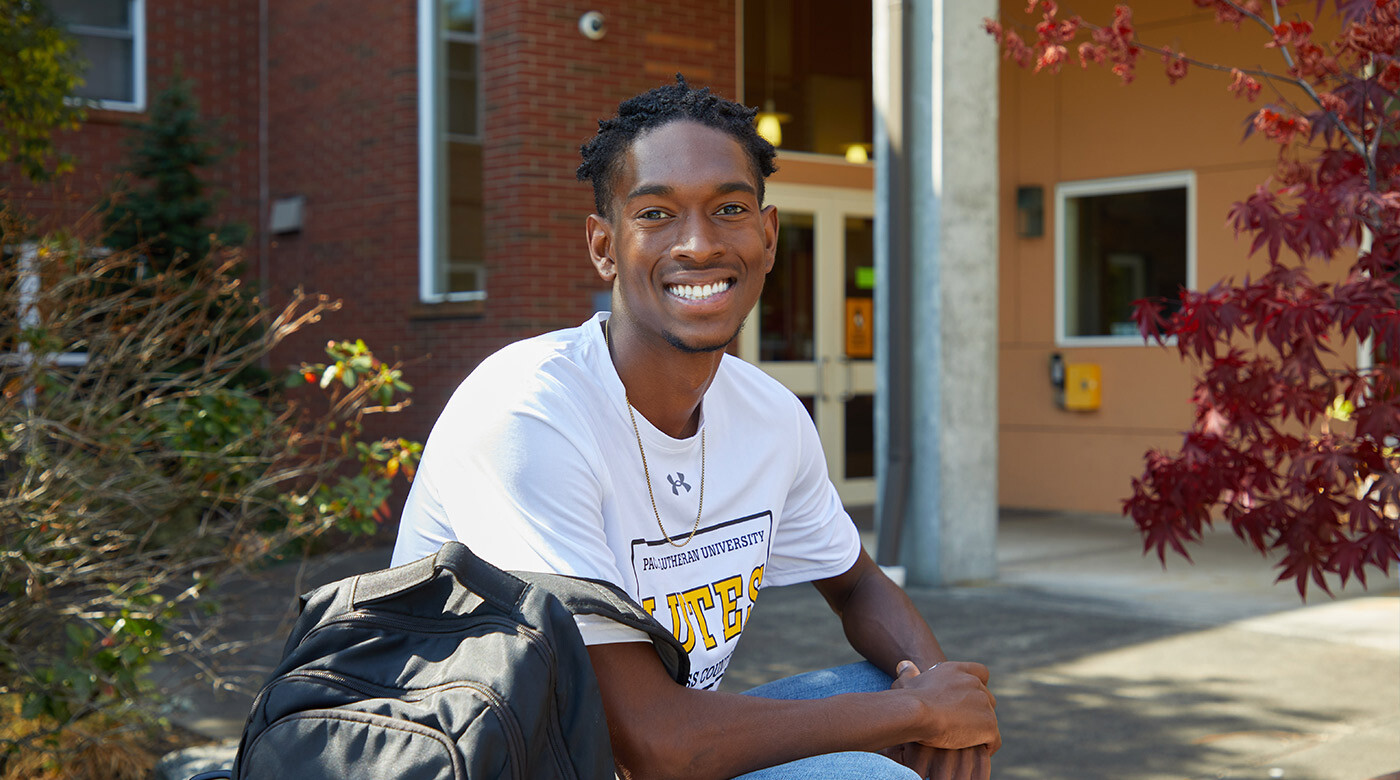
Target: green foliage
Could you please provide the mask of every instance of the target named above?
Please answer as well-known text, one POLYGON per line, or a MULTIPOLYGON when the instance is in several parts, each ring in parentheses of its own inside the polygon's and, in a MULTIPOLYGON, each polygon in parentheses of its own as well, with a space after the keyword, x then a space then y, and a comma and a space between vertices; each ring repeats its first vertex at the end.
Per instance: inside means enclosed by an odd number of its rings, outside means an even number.
POLYGON ((214 141, 213 127, 201 119, 190 81, 177 74, 167 88, 154 96, 146 122, 132 124, 140 131, 133 139, 132 158, 126 170, 130 177, 111 197, 105 213, 106 245, 117 250, 141 247, 151 268, 157 272, 184 269, 194 262, 207 257, 214 246, 236 246, 246 238, 246 228, 240 225, 214 226, 215 206, 201 172, 223 158, 214 141))
POLYGON ((85 114, 80 106, 66 100, 82 82, 76 44, 53 25, 46 8, 40 0, 0 0, 0 164, 15 164, 25 176, 34 181, 42 181, 72 169, 71 157, 56 153, 51 139, 55 130, 75 129, 85 114))
MULTIPOLYGON (((5 774, 6 756, 46 751, 91 721, 151 712, 156 693, 147 675, 156 658, 191 657, 209 684, 227 685, 211 643, 221 615, 209 593, 228 575, 293 553, 327 532, 368 533, 387 517, 393 479, 411 475, 422 447, 405 439, 363 440, 363 417, 402 409, 410 390, 397 367, 380 362, 362 341, 331 343, 329 362, 291 368, 289 378, 249 385, 239 380, 288 335, 315 322, 339 303, 298 293, 282 311, 268 310, 241 290, 236 252, 221 250, 182 273, 137 274, 144 257, 135 251, 102 253, 74 239, 58 236, 27 245, 25 262, 0 262, 0 312, 25 312, 0 321, 0 539, 0 700, 15 696, 21 717, 38 725, 10 738, 0 729, 0 776, 5 774), (32 299, 23 297, 25 281, 42 281, 32 299)), ((13 232, 0 231, 0 244, 18 245, 13 232)))

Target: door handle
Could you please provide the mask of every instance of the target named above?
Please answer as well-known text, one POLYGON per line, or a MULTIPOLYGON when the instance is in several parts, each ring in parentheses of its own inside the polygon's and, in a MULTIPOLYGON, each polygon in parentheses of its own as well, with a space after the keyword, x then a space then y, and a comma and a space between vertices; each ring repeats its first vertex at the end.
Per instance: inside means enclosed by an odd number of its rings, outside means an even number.
POLYGON ((837 359, 843 364, 845 371, 845 383, 843 391, 839 395, 839 401, 843 403, 847 402, 856 395, 852 392, 853 384, 853 370, 852 365, 853 361, 847 357, 843 356, 837 359))

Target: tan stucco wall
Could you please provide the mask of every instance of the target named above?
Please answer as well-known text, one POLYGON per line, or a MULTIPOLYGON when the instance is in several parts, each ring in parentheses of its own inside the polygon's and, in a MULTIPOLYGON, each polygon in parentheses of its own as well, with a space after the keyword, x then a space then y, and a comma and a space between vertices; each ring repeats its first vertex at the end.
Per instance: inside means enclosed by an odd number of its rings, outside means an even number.
MULTIPOLYGON (((1272 171, 1277 147, 1258 137, 1241 143, 1246 116, 1269 98, 1267 92, 1256 105, 1237 99, 1226 90, 1230 74, 1195 69, 1174 87, 1168 84, 1158 57, 1143 53, 1136 82, 1126 87, 1106 69, 1067 66, 1061 75, 1037 74, 1003 63, 1000 78, 1000 248, 999 349, 1000 382, 999 499, 1002 506, 1117 512, 1131 491, 1131 479, 1142 472, 1143 454, 1151 447, 1175 448, 1191 419, 1192 365, 1179 360, 1175 350, 1152 346, 1060 347, 1055 344, 1054 188, 1058 182, 1187 170, 1196 172, 1197 287, 1265 268, 1263 258, 1246 258, 1247 240, 1237 240, 1225 223, 1230 204, 1249 195, 1272 171), (1102 408, 1094 412, 1066 412, 1054 406, 1048 371, 1049 358, 1057 351, 1069 362, 1093 362, 1102 366, 1102 408), (1018 238, 1014 195, 1018 186, 1043 185, 1046 205, 1044 238, 1018 238)), ((1169 44, 1204 60, 1274 66, 1278 59, 1258 27, 1237 32, 1184 0, 1143 0, 1133 3, 1139 35, 1146 41, 1169 44)), ((1103 22, 1111 18, 1112 2, 1081 2, 1074 5, 1089 21, 1103 22)), ((1003 0, 1001 21, 1028 22, 1024 0, 1003 0)))

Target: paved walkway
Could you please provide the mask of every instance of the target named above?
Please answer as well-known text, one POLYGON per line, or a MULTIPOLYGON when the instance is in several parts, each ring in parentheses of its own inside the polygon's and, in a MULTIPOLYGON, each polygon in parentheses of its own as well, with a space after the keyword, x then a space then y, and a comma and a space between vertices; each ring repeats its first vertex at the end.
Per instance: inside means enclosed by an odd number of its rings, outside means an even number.
MULTIPOLYGON (((1291 585, 1273 585, 1274 570, 1227 532, 1214 535, 1194 553, 1196 564, 1170 558, 1165 572, 1155 558, 1144 558, 1136 532, 1120 517, 1004 512, 1000 528, 998 582, 972 587, 910 590, 952 657, 986 661, 992 671, 1005 745, 994 761, 994 776, 1003 780, 1077 779, 1286 778, 1297 780, 1369 780, 1400 770, 1400 596, 1395 578, 1372 582, 1370 591, 1348 590, 1336 601, 1316 593, 1304 607, 1291 585)), ((766 590, 726 677, 725 688, 739 689, 793 672, 855 660, 816 591, 802 586, 766 590)), ((230 609, 263 616, 239 623, 241 638, 249 641, 239 661, 254 680, 276 661, 288 624, 274 616, 295 592, 290 569, 272 571, 238 589, 230 609)), ((186 695, 178 721, 215 737, 237 736, 249 702, 245 695, 214 696, 200 692, 186 695)), ((304 574, 301 588, 383 565, 389 554, 383 550, 324 558, 304 574)))

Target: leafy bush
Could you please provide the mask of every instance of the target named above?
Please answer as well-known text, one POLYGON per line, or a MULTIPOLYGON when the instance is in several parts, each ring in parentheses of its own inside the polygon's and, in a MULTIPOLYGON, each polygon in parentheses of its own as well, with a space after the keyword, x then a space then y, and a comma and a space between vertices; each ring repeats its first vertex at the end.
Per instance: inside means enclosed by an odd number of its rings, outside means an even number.
POLYGON ((0 705, 17 704, 30 729, 0 731, 0 773, 49 749, 72 753, 75 733, 86 743, 102 738, 96 723, 124 723, 151 714, 155 693, 147 675, 155 659, 182 655, 213 672, 218 663, 207 645, 219 622, 208 592, 232 572, 274 559, 334 529, 353 534, 372 531, 385 512, 393 478, 411 474, 420 446, 407 440, 362 441, 363 416, 401 409, 410 390, 397 368, 380 363, 362 342, 331 343, 326 362, 292 368, 289 382, 240 385, 282 340, 340 304, 298 291, 287 305, 274 311, 244 293, 236 276, 237 252, 220 249, 179 276, 148 273, 135 252, 106 253, 72 237, 55 236, 23 245, 9 228, 0 238, 12 256, 0 265, 0 577, 0 705))
POLYGON ((45 3, 40 0, 0 0, 0 104, 0 175, 12 164, 31 181, 44 181, 74 168, 71 156, 57 152, 52 139, 55 131, 75 129, 86 113, 67 98, 84 82, 81 76, 82 65, 75 42, 54 26, 45 3))

